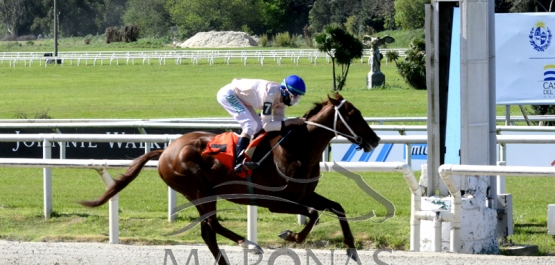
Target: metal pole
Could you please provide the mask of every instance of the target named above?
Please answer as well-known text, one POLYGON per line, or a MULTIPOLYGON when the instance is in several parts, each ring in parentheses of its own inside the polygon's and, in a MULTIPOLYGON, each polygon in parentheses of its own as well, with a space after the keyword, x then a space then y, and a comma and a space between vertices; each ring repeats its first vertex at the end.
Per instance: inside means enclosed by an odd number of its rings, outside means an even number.
MULTIPOLYGON (((57 12, 58 14, 56 0, 54 0, 54 40, 54 57, 56 57, 58 56, 58 21, 57 16, 58 18, 57 12)), ((56 58, 53 60, 56 60, 55 62, 57 62, 57 59, 56 58)))

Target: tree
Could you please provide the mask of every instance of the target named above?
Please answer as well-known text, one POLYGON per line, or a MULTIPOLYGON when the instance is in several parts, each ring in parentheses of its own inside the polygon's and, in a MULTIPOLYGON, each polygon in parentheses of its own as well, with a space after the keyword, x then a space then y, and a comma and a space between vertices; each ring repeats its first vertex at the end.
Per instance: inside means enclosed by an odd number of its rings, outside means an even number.
POLYGON ((23 21, 25 13, 25 0, 0 0, 0 17, 1 21, 5 26, 8 33, 10 35, 14 38, 18 38, 18 32, 19 28, 23 21))
POLYGON ((431 2, 428 0, 396 0, 394 4, 395 10, 395 23, 403 29, 415 29, 424 27, 425 15, 425 5, 431 2))
POLYGON ((125 25, 135 24, 139 26, 142 36, 158 37, 169 36, 170 26, 169 14, 165 8, 166 0, 129 0, 127 3, 126 9, 123 15, 123 21, 125 25))
POLYGON ((254 28, 258 30, 262 16, 261 13, 261 0, 168 0, 168 10, 171 17, 171 21, 180 27, 181 32, 187 36, 191 36, 198 32, 203 31, 217 30, 222 31, 229 30, 240 31, 247 27, 252 29, 254 28))
POLYGON ((313 32, 319 32, 323 30, 327 25, 335 23, 336 24, 343 25, 347 20, 350 15, 357 13, 354 11, 360 10, 360 0, 345 0, 341 1, 333 0, 317 0, 314 4, 309 14, 310 27, 313 32))
POLYGON ((552 12, 554 7, 553 4, 553 0, 507 0, 511 5, 509 11, 512 12, 516 13, 521 12, 552 12))
POLYGON ((96 0, 67 0, 63 1, 57 0, 57 6, 59 14, 59 32, 60 36, 85 36, 89 34, 95 34, 100 32, 104 32, 104 28, 99 28, 99 25, 96 23, 97 15, 100 14, 95 7, 96 0))
POLYGON ((344 87, 350 66, 353 59, 362 57, 363 53, 363 46, 362 42, 350 34, 345 30, 336 24, 327 25, 322 33, 316 34, 315 39, 319 51, 326 52, 330 57, 332 61, 333 91, 340 91, 344 87), (336 63, 342 67, 341 75, 336 76, 335 65, 336 63))

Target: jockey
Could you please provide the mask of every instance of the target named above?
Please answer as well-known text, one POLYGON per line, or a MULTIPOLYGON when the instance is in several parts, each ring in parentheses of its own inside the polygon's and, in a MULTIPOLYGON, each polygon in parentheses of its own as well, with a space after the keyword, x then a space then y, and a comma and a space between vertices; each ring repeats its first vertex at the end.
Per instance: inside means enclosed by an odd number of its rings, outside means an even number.
POLYGON ((257 79, 245 79, 237 78, 233 79, 231 83, 221 88, 217 94, 217 100, 223 107, 242 127, 242 131, 236 147, 236 157, 234 167, 234 171, 238 173, 243 171, 244 152, 249 143, 252 136, 263 128, 266 131, 278 131, 290 125, 302 125, 305 119, 297 118, 289 119, 285 120, 285 110, 286 106, 292 106, 297 104, 306 91, 305 83, 298 75, 290 75, 285 78, 281 84, 275 82, 257 79), (256 110, 261 110, 260 118, 257 114, 256 110))

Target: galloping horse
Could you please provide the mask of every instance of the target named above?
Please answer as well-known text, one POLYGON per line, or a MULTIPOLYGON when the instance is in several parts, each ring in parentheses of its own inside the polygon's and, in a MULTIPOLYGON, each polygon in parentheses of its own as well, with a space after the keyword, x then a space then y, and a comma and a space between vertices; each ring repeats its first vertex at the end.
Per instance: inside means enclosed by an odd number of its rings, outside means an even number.
POLYGON ((352 233, 341 205, 314 192, 320 176, 320 166, 321 156, 333 137, 340 135, 348 138, 367 153, 378 145, 380 139, 369 126, 358 109, 336 92, 321 103, 315 103, 313 108, 305 114, 306 125, 285 127, 281 132, 269 132, 258 146, 253 159, 257 159, 271 153, 270 159, 260 159, 258 166, 246 180, 236 175, 233 170, 225 166, 211 155, 201 154, 215 134, 207 132, 193 132, 185 134, 171 143, 165 150, 155 150, 138 157, 124 174, 97 200, 80 202, 86 207, 95 207, 102 205, 123 189, 136 178, 147 161, 159 158, 158 167, 159 175, 167 185, 184 196, 195 205, 201 217, 201 236, 220 265, 227 264, 226 260, 222 258, 216 239, 217 233, 248 249, 249 244, 262 251, 261 247, 222 226, 216 217, 216 201, 207 197, 219 196, 235 203, 249 205, 255 204, 276 213, 299 214, 309 217, 309 221, 299 233, 284 231, 278 235, 287 241, 300 243, 304 241, 318 219, 318 211, 329 210, 337 215, 344 235, 344 243, 348 248, 347 253, 354 261, 358 259, 352 233))

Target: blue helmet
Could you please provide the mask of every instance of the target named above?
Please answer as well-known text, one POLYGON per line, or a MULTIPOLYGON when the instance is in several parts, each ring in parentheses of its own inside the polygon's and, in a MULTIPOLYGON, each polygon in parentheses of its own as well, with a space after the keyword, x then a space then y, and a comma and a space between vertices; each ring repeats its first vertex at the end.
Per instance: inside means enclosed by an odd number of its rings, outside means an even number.
POLYGON ((306 87, 304 82, 302 78, 296 75, 290 75, 285 78, 281 84, 282 94, 286 94, 285 89, 286 89, 294 95, 304 95, 306 91, 306 87))

